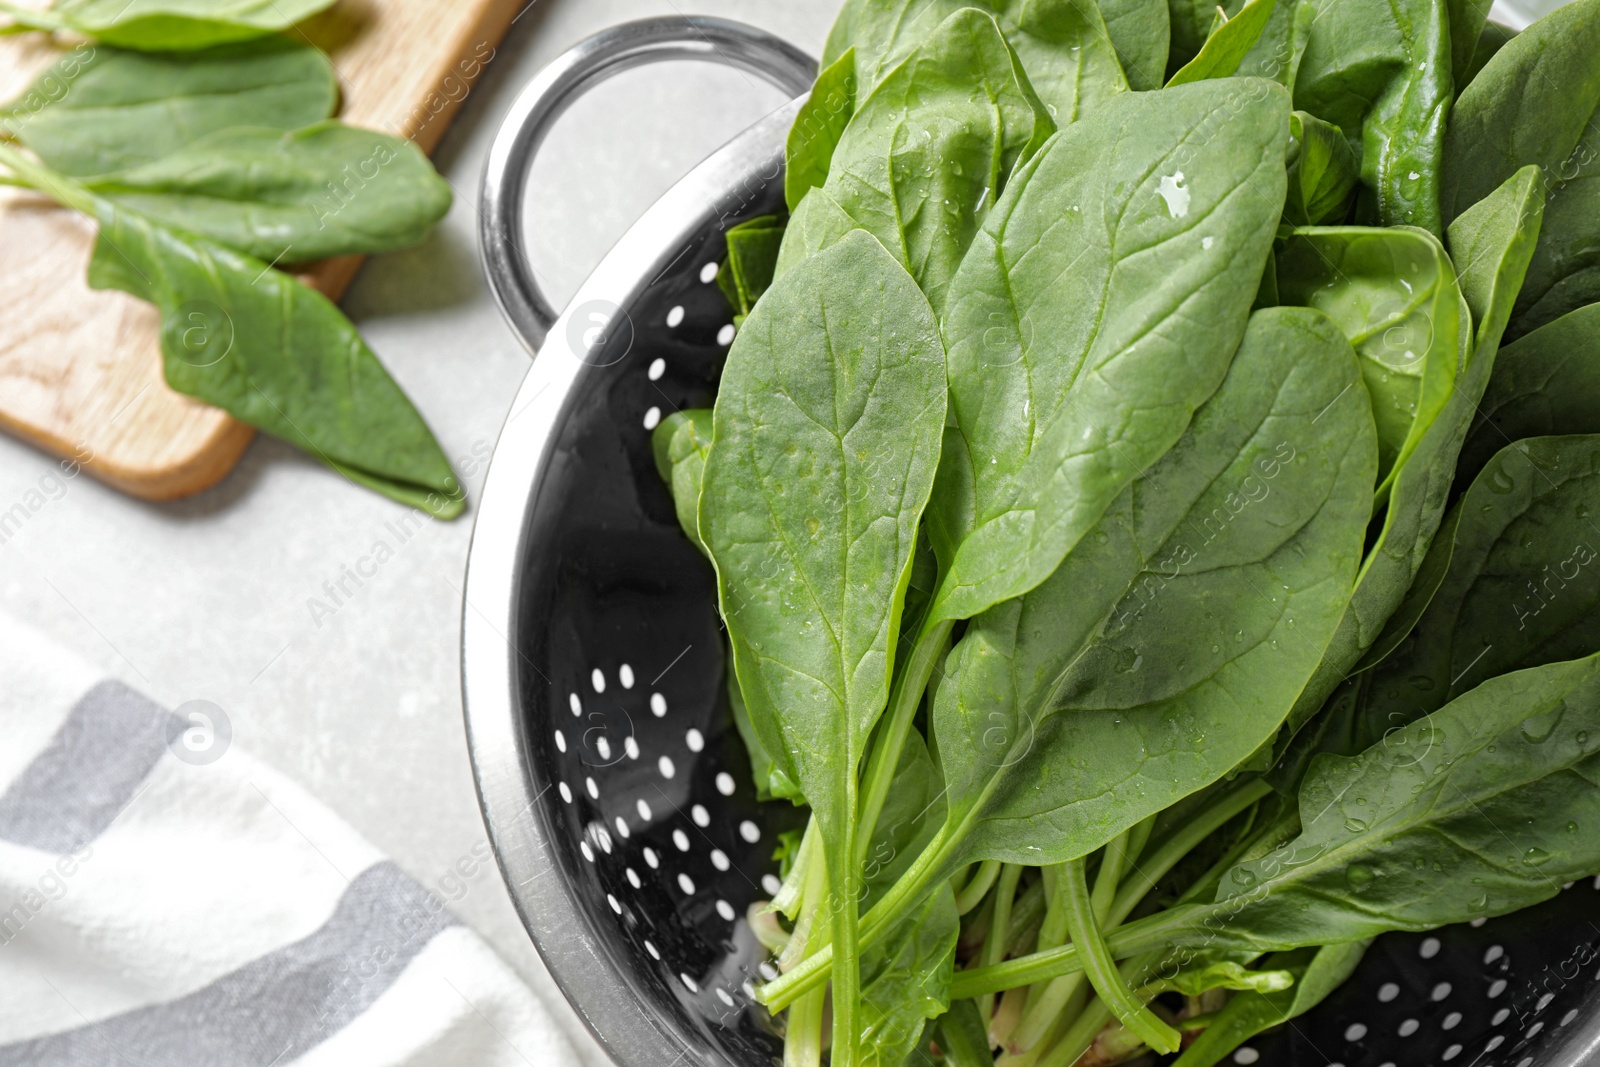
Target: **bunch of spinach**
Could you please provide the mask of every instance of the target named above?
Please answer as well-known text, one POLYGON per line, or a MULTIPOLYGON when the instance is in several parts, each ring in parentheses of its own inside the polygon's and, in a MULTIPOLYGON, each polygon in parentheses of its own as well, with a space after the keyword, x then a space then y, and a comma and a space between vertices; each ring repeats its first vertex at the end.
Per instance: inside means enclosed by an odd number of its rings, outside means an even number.
POLYGON ((1311 1009, 1353 972, 1372 937, 1513 912, 1600 868, 1600 527, 1599 214, 1589 209, 1600 86, 1600 0, 1581 0, 1509 41, 1477 5, 1434 0, 1258 0, 1221 9, 1102 0, 847 0, 788 142, 787 219, 767 216, 730 231, 722 284, 742 322, 712 411, 680 412, 656 430, 657 459, 686 532, 713 562, 731 648, 730 688, 761 795, 809 806, 813 817, 761 926, 782 972, 758 994, 783 1019, 787 1065, 900 1064, 915 1053, 954 1064, 1065 1065, 1179 1051, 1181 1067, 1210 1067, 1259 1031, 1311 1009))
POLYGON ((45 12, 0 5, 16 29, 66 30, 94 38, 65 51, 19 98, 0 110, 0 181, 34 190, 94 220, 100 231, 88 272, 91 287, 121 289, 160 308, 164 374, 169 385, 303 448, 352 481, 440 517, 452 518, 464 508, 464 496, 448 461, 416 409, 332 301, 277 268, 342 255, 382 252, 417 244, 450 207, 451 191, 415 144, 334 120, 339 94, 332 66, 319 51, 275 32, 326 6, 326 2, 259 3, 236 0, 63 0, 45 12))

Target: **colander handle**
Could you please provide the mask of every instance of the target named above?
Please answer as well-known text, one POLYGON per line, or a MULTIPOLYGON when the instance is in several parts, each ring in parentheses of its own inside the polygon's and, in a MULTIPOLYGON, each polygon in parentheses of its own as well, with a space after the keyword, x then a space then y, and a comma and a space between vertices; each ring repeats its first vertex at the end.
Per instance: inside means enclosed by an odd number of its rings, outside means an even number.
POLYGON ((651 18, 622 24, 586 38, 544 68, 518 96, 491 146, 482 183, 480 202, 480 249, 487 277, 498 306, 531 353, 539 347, 559 315, 540 290, 521 240, 525 189, 530 168, 550 127, 575 100, 593 86, 618 73, 657 61, 699 59, 743 69, 797 96, 810 88, 817 70, 815 60, 780 38, 742 23, 708 16, 651 18))

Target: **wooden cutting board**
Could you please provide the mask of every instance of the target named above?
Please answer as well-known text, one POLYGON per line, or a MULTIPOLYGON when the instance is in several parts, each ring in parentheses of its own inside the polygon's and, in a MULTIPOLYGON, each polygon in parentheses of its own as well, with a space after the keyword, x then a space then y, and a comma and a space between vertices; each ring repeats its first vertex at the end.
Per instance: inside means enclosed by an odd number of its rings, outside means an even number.
MULTIPOLYGON (((163 382, 156 309, 123 293, 91 291, 84 278, 96 231, 90 221, 21 190, 0 190, 0 291, 6 295, 0 322, 0 426, 58 456, 78 460, 92 475, 137 497, 159 501, 193 494, 214 485, 235 465, 255 431, 218 409, 176 393, 163 382)), ((343 95, 342 120, 412 138, 431 153, 508 26, 530 0, 340 0, 334 7, 294 30, 328 53, 339 75, 343 95)), ((0 101, 14 98, 59 52, 37 34, 0 38, 0 101)), ((336 300, 355 276, 360 256, 321 263, 305 277, 320 290, 336 300)))

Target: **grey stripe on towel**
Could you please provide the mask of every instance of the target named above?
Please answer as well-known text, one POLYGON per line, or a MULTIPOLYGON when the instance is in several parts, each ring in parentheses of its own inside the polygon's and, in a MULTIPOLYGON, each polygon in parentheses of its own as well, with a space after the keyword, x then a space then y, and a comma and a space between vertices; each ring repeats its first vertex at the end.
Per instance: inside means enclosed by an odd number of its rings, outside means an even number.
POLYGON ((173 1001, 127 1012, 80 1028, 0 1048, 0 1066, 15 1067, 257 1067, 288 1063, 329 1038, 375 1003, 434 935, 456 923, 438 900, 389 862, 380 862, 353 880, 327 923, 306 938, 253 961, 196 992, 173 1001))
POLYGON ((82 696, 46 747, 0 797, 0 838, 20 845, 60 854, 74 852, 96 839, 137 794, 138 788, 167 749, 167 730, 172 717, 165 709, 118 681, 102 681, 82 696))

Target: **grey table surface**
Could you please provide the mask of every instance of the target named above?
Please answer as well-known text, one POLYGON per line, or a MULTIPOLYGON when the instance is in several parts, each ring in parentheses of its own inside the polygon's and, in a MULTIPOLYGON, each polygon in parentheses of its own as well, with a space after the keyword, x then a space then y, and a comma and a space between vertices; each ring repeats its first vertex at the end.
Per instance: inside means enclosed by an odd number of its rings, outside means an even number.
MULTIPOLYGON (((454 522, 404 522, 410 511, 360 489, 281 442, 258 436, 235 471, 214 489, 175 504, 144 504, 80 476, 0 542, 0 606, 168 706, 203 698, 225 709, 238 743, 303 784, 422 883, 439 889, 462 919, 482 933, 544 998, 587 1065, 608 1063, 541 966, 495 870, 480 865, 459 889, 449 877, 485 839, 467 760, 459 684, 460 596, 473 512, 454 522)), ((533 0, 516 21, 435 157, 457 194, 451 213, 422 247, 370 260, 344 301, 344 308, 423 413, 473 493, 529 359, 499 317, 477 263, 475 202, 486 149, 515 94, 546 63, 589 33, 639 17, 708 14, 754 23, 818 54, 837 0, 700 0, 690 9, 670 0, 533 0)), ((701 64, 674 63, 623 74, 578 103, 553 131, 533 174, 527 246, 560 307, 618 237, 672 182, 728 138, 784 101, 780 92, 736 71, 701 64)), ((0 513, 49 482, 57 462, 22 442, 0 435, 0 513)))

